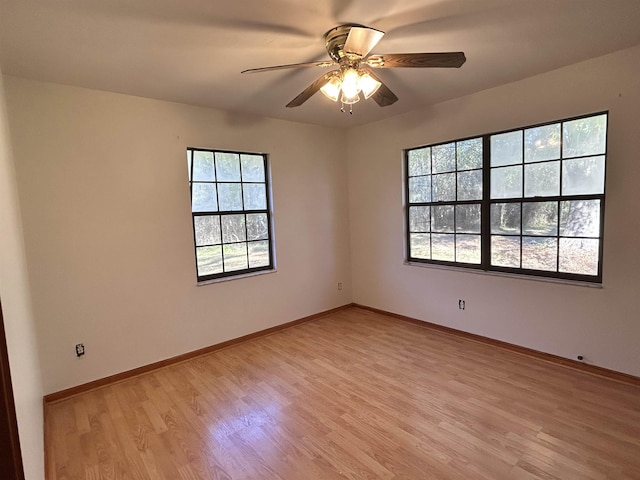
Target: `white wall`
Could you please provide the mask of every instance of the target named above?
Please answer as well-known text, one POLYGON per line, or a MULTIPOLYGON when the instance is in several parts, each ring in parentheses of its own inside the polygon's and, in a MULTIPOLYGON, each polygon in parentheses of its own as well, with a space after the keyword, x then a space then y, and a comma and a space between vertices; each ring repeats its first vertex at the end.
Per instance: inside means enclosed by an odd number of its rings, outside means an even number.
POLYGON ((39 363, 36 335, 32 312, 17 189, 13 159, 6 113, 4 88, 0 72, 0 295, 3 313, 20 441, 26 480, 35 480, 44 478, 43 437, 42 381, 39 363))
MULTIPOLYGON (((640 236, 640 88, 640 46, 508 85, 489 90, 352 130, 349 135, 349 183, 353 296, 355 302, 569 358, 582 354, 589 363, 640 376, 640 325, 637 300, 640 289, 640 259, 638 243, 640 236), (402 149, 550 121, 609 109, 609 126, 603 288, 599 289, 474 273, 404 265, 403 246, 402 149), (458 299, 466 299, 466 311, 458 311, 458 299)), ((465 75, 464 66, 458 74, 465 75)))
POLYGON ((41 340, 41 357, 45 394, 208 346, 351 302, 350 279, 348 203, 345 153, 346 137, 342 131, 256 117, 237 116, 219 111, 129 96, 5 77, 8 107, 20 195, 35 316, 41 340), (196 287, 186 159, 186 146, 270 153, 272 175, 277 263, 276 273, 196 287), (75 359, 74 344, 85 342, 86 357, 75 359), (345 282, 343 291, 337 291, 337 281, 345 282))

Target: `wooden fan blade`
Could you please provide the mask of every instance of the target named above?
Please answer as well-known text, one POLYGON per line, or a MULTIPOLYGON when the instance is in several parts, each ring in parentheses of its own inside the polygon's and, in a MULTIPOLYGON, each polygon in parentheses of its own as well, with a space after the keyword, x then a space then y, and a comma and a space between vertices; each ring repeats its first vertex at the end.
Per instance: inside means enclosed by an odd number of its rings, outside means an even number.
POLYGON ((458 68, 464 64, 466 60, 464 52, 449 52, 445 53, 413 53, 389 54, 375 55, 368 57, 364 63, 370 67, 379 68, 458 68))
POLYGON ((311 62, 291 64, 280 65, 268 67, 264 67, 258 68, 248 69, 241 72, 242 74, 249 73, 257 73, 261 72, 278 70, 295 68, 316 67, 329 67, 335 65, 336 63, 332 61, 325 61, 321 62, 311 62))
POLYGON ((354 54, 363 57, 365 56, 374 48, 384 35, 384 32, 368 27, 355 27, 355 26, 350 29, 349 34, 343 48, 343 51, 348 54, 354 54))
POLYGON ((370 76, 376 80, 381 83, 381 84, 377 91, 370 97, 381 107, 383 107, 391 105, 398 101, 398 97, 372 72, 367 69, 365 69, 370 76))
POLYGON ((326 73, 320 77, 310 85, 304 90, 296 97, 286 105, 287 108, 291 108, 296 107, 301 105, 305 102, 312 96, 316 93, 335 75, 335 71, 331 71, 326 73))

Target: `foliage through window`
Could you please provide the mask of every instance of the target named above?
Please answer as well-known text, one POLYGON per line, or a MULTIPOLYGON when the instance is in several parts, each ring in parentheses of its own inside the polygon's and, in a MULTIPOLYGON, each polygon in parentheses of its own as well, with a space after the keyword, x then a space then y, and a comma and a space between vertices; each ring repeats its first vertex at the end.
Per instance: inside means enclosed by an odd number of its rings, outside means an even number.
POLYGON ((266 155, 258 154, 187 148, 187 159, 191 196, 191 204, 197 275, 197 280, 201 281, 244 274, 257 271, 273 269, 268 175, 266 155))
POLYGON ((406 150, 407 248, 409 261, 454 265, 480 269, 595 282, 602 282, 602 243, 604 215, 607 112, 468 139, 406 150))

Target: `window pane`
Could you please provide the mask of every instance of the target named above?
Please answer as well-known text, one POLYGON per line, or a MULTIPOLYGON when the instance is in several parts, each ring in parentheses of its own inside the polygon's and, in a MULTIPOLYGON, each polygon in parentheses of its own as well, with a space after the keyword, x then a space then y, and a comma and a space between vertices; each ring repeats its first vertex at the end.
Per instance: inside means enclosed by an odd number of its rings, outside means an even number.
POLYGON ((557 271, 557 246, 558 248, 557 238, 541 237, 522 237, 522 268, 538 270, 553 271, 557 271))
POLYGON ((482 138, 478 138, 457 142, 457 170, 464 170, 482 168, 483 162, 482 138))
POLYGON ((247 243, 239 243, 237 244, 223 245, 224 261, 224 272, 247 269, 248 268, 247 249, 247 243))
POLYGON ((525 165, 524 169, 525 173, 525 197, 546 196, 558 196, 560 193, 560 161, 554 161, 536 164, 525 165))
POLYGON ((430 259, 430 234, 410 234, 410 257, 414 258, 425 259, 430 259))
POLYGON ((457 192, 458 200, 482 200, 482 170, 475 170, 473 171, 460 172, 457 176, 458 186, 457 192))
POLYGON ((222 229, 222 239, 223 243, 241 242, 246 240, 245 221, 245 214, 240 214, 238 215, 225 215, 221 217, 222 229))
POLYGON ((200 212, 217 211, 216 185, 212 183, 192 183, 192 212, 200 212))
POLYGON ((268 238, 268 221, 266 213, 261 213, 257 214, 246 214, 247 230, 247 240, 262 240, 268 238))
POLYGON ((253 268, 267 266, 270 264, 269 253, 269 241, 260 241, 258 242, 251 242, 248 244, 249 260, 249 268, 253 268))
POLYGON ((520 234, 521 216, 520 203, 499 203, 491 205, 491 233, 502 234, 520 234))
POLYGON ((481 225, 481 208, 480 204, 471 204, 469 205, 456 205, 455 210, 456 232, 461 233, 480 233, 481 225))
POLYGON ((444 201, 454 201, 456 193, 456 173, 447 173, 449 174, 432 175, 433 185, 433 202, 444 201))
POLYGON ((457 262, 480 264, 481 260, 481 242, 480 235, 464 235, 458 234, 455 236, 456 246, 456 250, 455 254, 457 262))
POLYGON ((218 188, 220 207, 220 211, 227 211, 242 210, 243 208, 241 183, 218 183, 218 188))
POLYGON ((449 172, 455 171, 456 167, 455 154, 455 143, 451 143, 447 144, 432 147, 433 167, 433 173, 449 172))
POLYGON ((557 159, 560 159, 560 148, 561 144, 560 139, 560 124, 554 124, 528 129, 524 131, 525 139, 525 162, 532 162, 557 159))
POLYGON ((454 206, 450 205, 443 206, 432 206, 432 232, 441 232, 454 233, 454 206))
POLYGON ((528 235, 538 235, 542 236, 557 235, 558 231, 558 206, 557 202, 533 202, 529 203, 524 203, 522 207, 522 224, 523 234, 528 235))
POLYGON ((523 151, 522 131, 517 131, 491 136, 491 167, 522 163, 522 149, 523 151))
POLYGON ((516 268, 520 268, 520 236, 491 236, 491 265, 496 266, 516 268))
POLYGON ((409 232, 430 232, 430 207, 426 206, 418 206, 416 207, 409 207, 409 232))
POLYGON ((561 238, 559 249, 559 272, 589 275, 598 275, 599 240, 591 239, 573 239, 561 238))
POLYGON ((562 195, 600 194, 604 194, 605 174, 605 157, 602 156, 577 159, 563 160, 562 191, 562 195))
POLYGON ((240 169, 239 154, 233 153, 215 152, 215 159, 217 178, 218 182, 231 182, 240 181, 240 169))
POLYGON ((507 167, 492 169, 491 172, 491 199, 506 198, 518 198, 522 197, 522 166, 516 166, 514 167, 507 167))
POLYGON ((193 151, 193 181, 215 181, 213 152, 193 151))
POLYGON ((578 156, 597 155, 604 154, 606 150, 606 138, 607 116, 605 114, 597 116, 574 120, 563 123, 563 158, 578 156))
POLYGON ((432 234, 432 260, 451 261, 455 261, 455 257, 454 234, 432 234))
POLYGON ((222 250, 221 246, 211 246, 207 247, 196 247, 197 272, 199 277, 221 273, 223 272, 222 265, 222 250))
POLYGON ((243 189, 244 205, 244 210, 264 210, 267 208, 266 199, 266 184, 248 184, 244 183, 242 189, 243 189))
POLYGON ((583 201, 565 201, 561 202, 560 236, 586 237, 599 237, 600 233, 600 200, 585 200, 583 201))
POLYGON ((219 216, 194 216, 194 225, 196 246, 219 244, 221 243, 220 220, 219 216))
POLYGON ((408 151, 408 176, 414 176, 427 175, 431 174, 430 154, 431 150, 430 147, 408 151))
POLYGON ((242 181, 247 182, 265 182, 264 159, 261 155, 253 155, 243 154, 240 156, 241 160, 242 176, 242 181))
POLYGON ((409 203, 430 202, 431 200, 431 176, 423 176, 417 177, 409 178, 409 203))

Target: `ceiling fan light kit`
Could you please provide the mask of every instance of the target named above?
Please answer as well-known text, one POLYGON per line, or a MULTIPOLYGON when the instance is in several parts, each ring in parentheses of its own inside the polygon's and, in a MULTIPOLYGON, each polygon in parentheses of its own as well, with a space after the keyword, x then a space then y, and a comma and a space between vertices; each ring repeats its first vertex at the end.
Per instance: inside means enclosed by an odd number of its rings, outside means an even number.
POLYGON ((349 67, 333 74, 326 84, 319 89, 328 99, 336 102, 340 99, 341 103, 351 105, 357 103, 360 99, 360 93, 363 93, 365 99, 370 98, 382 84, 366 72, 349 67))
POLYGON ((347 101, 343 100, 343 103, 356 103, 360 98, 359 94, 362 93, 366 99, 370 98, 380 87, 382 83, 375 79, 368 73, 362 69, 358 70, 352 67, 348 67, 335 75, 320 89, 325 96, 333 101, 337 101, 340 96, 340 92, 342 92, 342 98, 355 99, 354 101, 347 101))
POLYGON ((304 90, 299 95, 286 105, 289 108, 300 106, 318 91, 334 102, 341 101, 343 113, 345 104, 352 106, 360 100, 360 93, 365 99, 372 98, 379 106, 384 107, 395 103, 399 98, 368 68, 458 68, 467 60, 463 52, 431 53, 409 53, 368 55, 384 35, 383 31, 357 24, 342 24, 325 33, 325 47, 332 61, 301 63, 251 69, 243 71, 242 73, 254 73, 292 68, 325 67, 337 66, 340 68, 324 74, 304 90))

